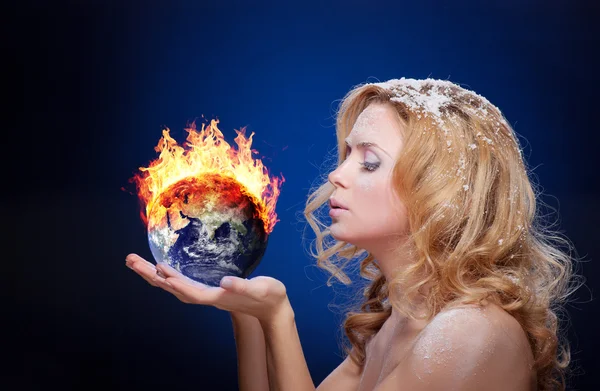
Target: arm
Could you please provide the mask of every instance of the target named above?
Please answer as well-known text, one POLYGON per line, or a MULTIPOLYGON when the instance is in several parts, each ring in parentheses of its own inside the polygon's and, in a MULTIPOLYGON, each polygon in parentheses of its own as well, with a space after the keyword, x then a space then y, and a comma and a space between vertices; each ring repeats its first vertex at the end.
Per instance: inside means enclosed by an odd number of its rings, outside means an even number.
POLYGON ((360 383, 362 372, 361 368, 351 360, 350 356, 347 356, 341 364, 325 378, 317 388, 317 391, 334 391, 338 390, 353 391, 358 390, 360 383))
POLYGON ((267 356, 268 373, 270 389, 274 391, 314 391, 315 388, 304 357, 295 322, 295 316, 292 308, 287 299, 280 311, 267 322, 261 322, 265 336, 267 356))
POLYGON ((259 276, 249 279, 230 276, 222 279, 219 287, 213 287, 190 281, 170 266, 161 263, 155 267, 136 254, 129 254, 126 260, 127 265, 149 282, 171 293, 184 303, 211 305, 222 310, 238 312, 257 318, 265 336, 269 383, 273 390, 315 390, 302 351, 294 320, 294 314, 287 296, 285 285, 276 279, 265 276, 259 276))
POLYGON ((252 316, 237 312, 230 311, 237 352, 238 372, 238 383, 240 391, 269 391, 266 358, 266 349, 263 331, 258 319, 252 316))

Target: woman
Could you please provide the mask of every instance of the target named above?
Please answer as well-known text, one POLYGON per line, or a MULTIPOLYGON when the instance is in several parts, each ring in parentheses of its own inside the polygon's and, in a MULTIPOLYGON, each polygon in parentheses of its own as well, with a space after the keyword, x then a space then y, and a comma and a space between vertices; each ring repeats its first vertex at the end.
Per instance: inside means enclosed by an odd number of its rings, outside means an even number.
MULTIPOLYGON (((449 81, 401 79, 356 86, 345 96, 337 116, 338 166, 308 199, 304 215, 316 234, 316 262, 341 282, 350 283, 343 266, 360 258, 361 275, 371 281, 360 309, 348 312, 343 327, 349 343, 346 359, 319 385, 318 390, 528 390, 565 389, 564 375, 569 361, 569 348, 560 337, 557 320, 558 307, 573 290, 572 260, 559 246, 569 242, 539 224, 536 213, 536 198, 515 134, 498 108, 482 97, 449 81), (331 224, 318 220, 322 206, 330 207, 331 224)), ((294 314, 282 282, 264 276, 247 279, 225 277, 216 289, 189 284, 165 265, 154 266, 132 253, 125 262, 153 285, 160 286, 187 303, 211 305, 231 312, 238 351, 239 386, 241 390, 314 390, 294 322, 294 314)))

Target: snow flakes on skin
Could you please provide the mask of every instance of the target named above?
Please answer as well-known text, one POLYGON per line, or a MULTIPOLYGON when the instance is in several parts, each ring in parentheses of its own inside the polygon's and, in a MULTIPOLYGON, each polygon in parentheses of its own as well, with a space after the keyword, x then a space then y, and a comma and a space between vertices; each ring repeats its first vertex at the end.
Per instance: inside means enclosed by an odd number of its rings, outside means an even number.
POLYGON ((377 106, 370 106, 369 108, 362 111, 357 118, 350 133, 346 139, 346 140, 351 146, 358 142, 362 141, 363 138, 368 138, 374 134, 376 134, 376 130, 374 128, 374 123, 376 119, 385 112, 385 108, 377 106))
POLYGON ((457 379, 463 379, 475 372, 480 364, 482 358, 490 357, 494 352, 494 348, 491 342, 493 334, 492 324, 485 311, 478 307, 460 307, 440 312, 423 330, 417 340, 413 349, 416 359, 412 362, 413 370, 420 379, 426 381, 426 377, 438 370, 448 370, 444 368, 451 364, 455 371, 451 375, 457 379), (475 350, 478 354, 466 354, 475 350))
POLYGON ((368 175, 362 175, 357 179, 357 183, 360 188, 366 191, 371 191, 373 188, 373 177, 368 175))

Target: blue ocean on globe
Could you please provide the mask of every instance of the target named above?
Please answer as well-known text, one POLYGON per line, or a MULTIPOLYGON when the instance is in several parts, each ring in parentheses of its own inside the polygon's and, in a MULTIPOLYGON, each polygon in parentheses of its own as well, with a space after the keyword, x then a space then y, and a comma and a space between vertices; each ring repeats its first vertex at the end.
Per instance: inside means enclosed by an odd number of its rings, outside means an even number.
POLYGON ((153 235, 149 235, 149 242, 152 253, 158 263, 164 262, 179 271, 185 276, 207 285, 218 286, 223 276, 234 276, 244 278, 251 274, 258 265, 267 247, 267 241, 260 240, 253 229, 255 222, 248 220, 242 222, 242 227, 233 227, 229 221, 223 222, 211 235, 201 219, 187 216, 180 212, 182 218, 189 220, 189 224, 178 230, 172 232, 178 236, 174 244, 169 247, 165 253, 153 239, 153 235))
POLYGON ((211 286, 219 286, 221 279, 225 276, 247 277, 255 270, 264 254, 268 243, 268 236, 265 232, 263 221, 259 218, 258 207, 251 197, 246 194, 238 183, 218 176, 200 179, 193 178, 182 181, 171 188, 157 201, 156 208, 161 208, 164 217, 150 223, 148 231, 149 246, 157 263, 165 263, 192 280, 211 286), (178 220, 176 224, 171 220, 178 220))

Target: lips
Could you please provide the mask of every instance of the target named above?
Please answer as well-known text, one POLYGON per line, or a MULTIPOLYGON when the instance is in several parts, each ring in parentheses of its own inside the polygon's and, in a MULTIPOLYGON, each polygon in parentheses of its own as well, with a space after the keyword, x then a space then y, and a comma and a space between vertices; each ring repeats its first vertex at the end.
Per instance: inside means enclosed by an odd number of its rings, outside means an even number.
POLYGON ((347 210, 347 207, 343 204, 341 203, 337 200, 333 198, 330 198, 329 203, 330 208, 333 209, 340 209, 347 210))

